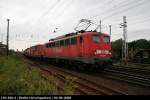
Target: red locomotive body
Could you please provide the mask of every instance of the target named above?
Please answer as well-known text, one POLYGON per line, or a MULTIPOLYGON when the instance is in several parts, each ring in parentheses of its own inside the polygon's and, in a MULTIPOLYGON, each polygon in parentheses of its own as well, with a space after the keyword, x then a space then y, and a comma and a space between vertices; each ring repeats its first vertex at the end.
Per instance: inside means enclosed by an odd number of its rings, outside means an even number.
POLYGON ((67 60, 68 62, 70 61, 79 62, 87 64, 91 64, 95 66, 96 68, 100 66, 101 66, 101 68, 107 65, 111 64, 111 59, 110 59, 112 55, 110 51, 111 51, 111 49, 110 36, 106 34, 102 33, 94 32, 84 32, 82 33, 72 33, 59 37, 52 39, 47 43, 43 45, 40 45, 34 46, 25 50, 25 55, 30 57, 43 58, 50 59, 54 59, 58 61, 62 61, 67 60))

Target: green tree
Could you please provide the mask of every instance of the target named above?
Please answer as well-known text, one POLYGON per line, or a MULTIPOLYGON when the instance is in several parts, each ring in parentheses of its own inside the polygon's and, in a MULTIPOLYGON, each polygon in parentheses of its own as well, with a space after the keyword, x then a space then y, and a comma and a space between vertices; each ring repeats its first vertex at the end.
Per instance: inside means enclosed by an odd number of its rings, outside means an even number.
POLYGON ((133 41, 129 43, 129 48, 143 49, 147 49, 150 48, 150 42, 145 39, 138 39, 140 40, 133 41))
POLYGON ((111 46, 113 50, 120 49, 122 49, 122 39, 119 39, 111 43, 111 46))

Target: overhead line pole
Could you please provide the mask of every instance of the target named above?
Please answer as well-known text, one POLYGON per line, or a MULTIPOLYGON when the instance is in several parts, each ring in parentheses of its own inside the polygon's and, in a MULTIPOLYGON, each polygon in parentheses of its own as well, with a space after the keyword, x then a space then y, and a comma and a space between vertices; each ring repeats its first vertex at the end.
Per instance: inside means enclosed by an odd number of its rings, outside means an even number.
POLYGON ((7 19, 7 39, 6 37, 7 41, 6 39, 7 43, 7 57, 9 53, 9 23, 10 19, 7 19))
POLYGON ((110 37, 111 37, 112 25, 109 25, 109 27, 110 37))
POLYGON ((123 16, 123 22, 124 23, 120 24, 123 28, 123 33, 122 46, 122 61, 126 64, 127 64, 128 56, 128 47, 127 34, 127 25, 126 16, 123 16))
POLYGON ((102 31, 102 27, 101 29, 102 23, 101 19, 100 21, 100 27, 99 25, 100 29, 100 34, 102 31))
POLYGON ((125 45, 125 50, 124 48, 125 52, 124 50, 125 54, 125 64, 127 64, 128 56, 128 48, 127 44, 128 46, 127 39, 127 25, 126 16, 123 16, 124 26, 123 31, 124 29, 124 33, 125 45))

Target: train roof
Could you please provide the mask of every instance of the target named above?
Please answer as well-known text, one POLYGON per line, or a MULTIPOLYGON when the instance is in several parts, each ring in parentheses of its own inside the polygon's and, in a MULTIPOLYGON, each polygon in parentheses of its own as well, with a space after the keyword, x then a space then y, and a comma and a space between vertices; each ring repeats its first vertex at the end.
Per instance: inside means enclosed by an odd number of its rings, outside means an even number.
MULTIPOLYGON (((81 35, 94 34, 100 34, 98 33, 100 32, 92 31, 85 31, 83 32, 82 30, 81 32, 71 33, 64 35, 56 37, 57 38, 50 39, 48 43, 51 42, 58 41, 56 40, 66 39, 72 37, 81 36, 81 35)), ((103 34, 107 36, 111 36, 105 33, 99 33, 102 34, 103 34)), ((46 42, 45 44, 47 44, 46 42)))
MULTIPOLYGON (((94 34, 100 34, 98 33, 100 32, 92 31, 79 31, 81 32, 71 33, 65 35, 59 36, 55 38, 49 40, 49 42, 42 44, 35 45, 30 47, 31 48, 27 48, 26 50, 32 48, 39 46, 43 46, 47 44, 53 42, 57 42, 55 41, 66 39, 79 36, 83 35, 94 34)), ((104 33, 99 33, 105 35, 106 36, 111 36, 108 34, 104 33)))

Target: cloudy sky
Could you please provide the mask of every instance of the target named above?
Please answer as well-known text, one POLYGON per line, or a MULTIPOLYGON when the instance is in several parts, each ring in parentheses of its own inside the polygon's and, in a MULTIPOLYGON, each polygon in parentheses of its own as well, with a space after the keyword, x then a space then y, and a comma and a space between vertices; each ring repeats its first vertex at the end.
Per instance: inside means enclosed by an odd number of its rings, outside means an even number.
POLYGON ((10 20, 10 48, 15 50, 18 49, 20 50, 36 44, 41 44, 46 42, 51 38, 72 32, 74 32, 74 28, 75 28, 79 21, 79 20, 84 18, 92 20, 93 22, 98 24, 101 19, 102 21, 102 31, 106 33, 109 33, 109 29, 108 25, 112 25, 112 40, 116 40, 117 39, 122 38, 122 30, 119 25, 119 24, 123 22, 123 16, 127 16, 128 32, 128 39, 129 41, 136 40, 142 38, 144 38, 150 40, 150 0, 0 0, 0 41, 3 41, 4 44, 6 40, 5 38, 6 36, 7 23, 6 19, 9 18, 10 20), (53 34, 53 32, 56 27, 58 28, 57 32, 53 34))

